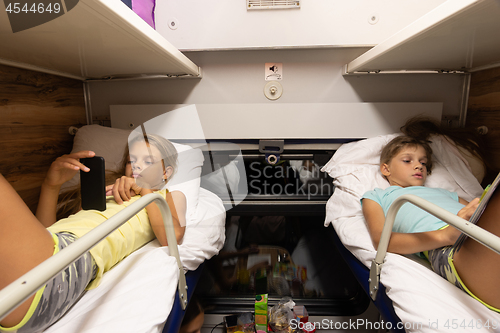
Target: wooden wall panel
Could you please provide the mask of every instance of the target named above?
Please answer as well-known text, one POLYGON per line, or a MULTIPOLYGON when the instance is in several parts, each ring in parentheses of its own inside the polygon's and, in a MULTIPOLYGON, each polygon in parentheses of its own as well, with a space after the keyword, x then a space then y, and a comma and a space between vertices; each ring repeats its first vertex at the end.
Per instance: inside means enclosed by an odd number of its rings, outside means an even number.
POLYGON ((13 186, 32 210, 36 209, 41 184, 50 165, 55 158, 70 151, 72 146, 73 137, 68 133, 68 128, 73 125, 77 126, 86 124, 86 119, 83 88, 83 83, 79 81, 32 71, 0 65, 0 171, 13 186))
POLYGON ((491 158, 491 162, 494 168, 488 178, 490 178, 496 175, 500 169, 500 67, 492 69, 473 73, 471 77, 471 85, 469 97, 466 126, 476 127, 483 126, 487 126, 488 132, 486 135, 487 149, 491 158))

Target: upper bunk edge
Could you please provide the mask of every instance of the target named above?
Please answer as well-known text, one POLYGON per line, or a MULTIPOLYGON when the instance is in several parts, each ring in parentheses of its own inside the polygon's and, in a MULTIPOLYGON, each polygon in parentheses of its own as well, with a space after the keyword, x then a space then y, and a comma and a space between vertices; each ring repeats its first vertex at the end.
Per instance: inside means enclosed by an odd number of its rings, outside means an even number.
POLYGON ((56 19, 26 30, 13 33, 6 12, 0 13, 0 63, 11 66, 33 70, 80 80, 106 78, 120 76, 144 76, 148 75, 170 77, 201 77, 201 69, 173 46, 124 4, 119 0, 81 0, 74 8, 56 19))
POLYGON ((438 72, 447 71, 466 72, 480 66, 486 66, 498 62, 499 51, 494 49, 494 44, 486 32, 496 31, 490 27, 498 21, 493 13, 500 13, 499 4, 491 0, 449 0, 428 13, 387 39, 350 62, 345 67, 345 74, 353 74, 363 72, 438 72))

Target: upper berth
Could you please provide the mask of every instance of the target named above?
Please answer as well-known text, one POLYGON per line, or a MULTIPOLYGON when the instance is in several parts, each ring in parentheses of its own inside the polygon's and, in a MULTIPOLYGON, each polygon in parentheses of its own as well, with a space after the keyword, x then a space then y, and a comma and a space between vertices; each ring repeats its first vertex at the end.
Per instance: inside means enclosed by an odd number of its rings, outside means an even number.
POLYGON ((156 75, 179 77, 201 77, 200 68, 184 55, 124 4, 119 0, 79 0, 76 5, 63 15, 53 20, 29 29, 13 33, 7 11, 3 7, 0 14, 0 64, 40 71, 82 80, 105 78, 119 76, 156 75))
POLYGON ((436 71, 440 72, 457 71, 472 72, 500 65, 500 45, 494 32, 500 30, 500 2, 495 0, 448 0, 428 13, 347 64, 345 68, 345 74, 354 74, 370 72, 411 71, 436 71))

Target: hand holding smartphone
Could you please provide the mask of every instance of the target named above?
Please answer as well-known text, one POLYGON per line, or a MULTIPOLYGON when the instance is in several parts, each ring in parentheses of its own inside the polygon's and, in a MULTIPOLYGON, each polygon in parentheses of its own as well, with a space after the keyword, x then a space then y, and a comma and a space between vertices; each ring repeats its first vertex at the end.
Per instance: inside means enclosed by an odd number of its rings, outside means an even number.
POLYGON ((82 209, 87 210, 95 210, 104 211, 106 208, 105 185, 105 162, 103 157, 97 156, 86 158, 79 159, 81 163, 88 167, 91 170, 87 172, 80 170, 81 197, 82 201, 82 209))

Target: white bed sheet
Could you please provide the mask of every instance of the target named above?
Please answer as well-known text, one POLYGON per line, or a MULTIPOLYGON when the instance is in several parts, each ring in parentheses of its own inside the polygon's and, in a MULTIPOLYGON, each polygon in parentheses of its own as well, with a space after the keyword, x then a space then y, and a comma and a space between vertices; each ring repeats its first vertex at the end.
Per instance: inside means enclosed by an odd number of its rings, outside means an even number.
MULTIPOLYGON (((154 240, 129 256, 104 275, 100 286, 85 293, 72 309, 56 323, 46 330, 45 333, 117 332, 124 333, 161 332, 173 304, 179 275, 175 258, 168 255, 168 248, 159 246, 158 241, 154 240)), ((195 221, 187 226, 183 241, 179 248, 179 254, 185 270, 195 270, 201 263, 217 254, 222 247, 225 239, 225 210, 221 200, 214 194, 201 188, 195 221)))
MULTIPOLYGON (((406 256, 388 253, 381 274, 381 282, 386 288, 387 295, 393 302, 395 311, 405 326, 407 332, 500 332, 500 314, 492 311, 432 271, 428 263, 414 255, 406 256)), ((363 217, 359 200, 366 191, 376 187, 385 188, 389 185, 381 175, 378 167, 381 148, 396 135, 388 135, 345 145, 340 148, 323 170, 333 177, 336 189, 327 204, 327 217, 324 225, 332 224, 344 245, 368 268, 377 253, 373 246, 363 217)), ((455 147, 442 137, 434 137, 432 145, 435 156, 435 166, 431 175, 427 179, 426 186, 439 187, 458 192, 464 199, 469 200, 480 195, 482 188, 472 174, 468 165, 455 147)))

